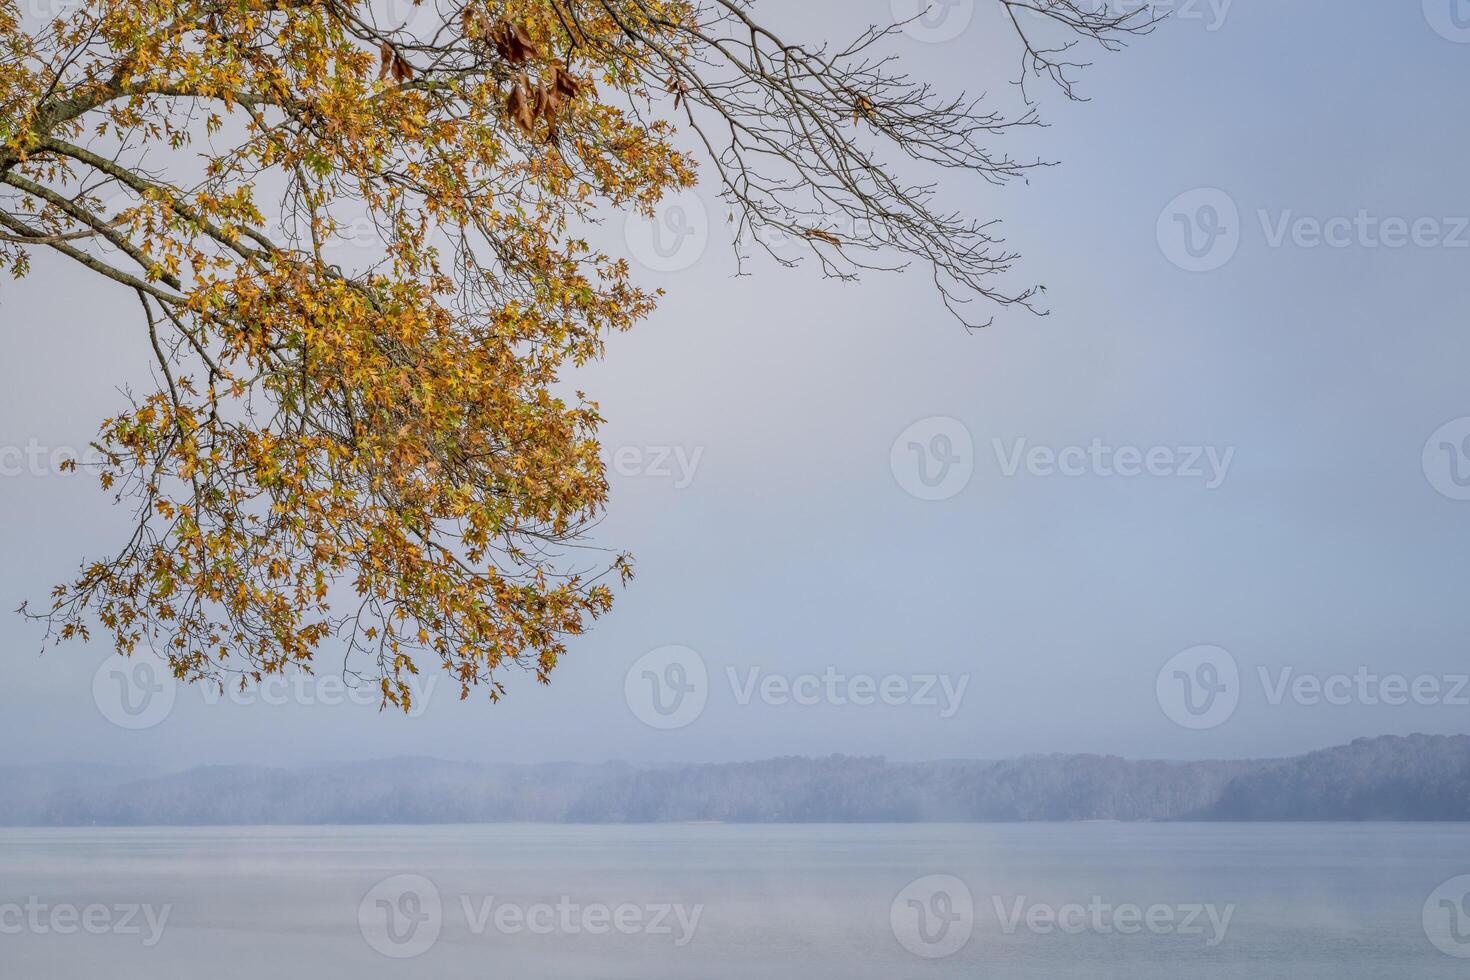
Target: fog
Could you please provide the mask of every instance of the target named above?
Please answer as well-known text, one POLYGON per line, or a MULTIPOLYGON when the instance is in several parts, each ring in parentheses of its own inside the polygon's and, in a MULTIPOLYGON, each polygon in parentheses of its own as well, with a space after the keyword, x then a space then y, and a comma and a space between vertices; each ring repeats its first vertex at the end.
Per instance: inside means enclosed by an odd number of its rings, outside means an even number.
MULTIPOLYGON (((181 689, 152 718, 118 713, 102 644, 41 651, 41 629, 17 616, 0 617, 5 670, 0 696, 8 763, 289 764, 413 755, 492 762, 723 761, 838 752, 900 759, 995 758, 1061 750, 1186 759, 1281 756, 1379 734, 1465 732, 1468 707, 1451 694, 1466 665, 1462 598, 1470 515, 1453 423, 1470 415, 1465 161, 1470 137, 1445 109, 1464 88, 1468 49, 1414 4, 1301 3, 1201 5, 1086 72, 1080 105, 1039 90, 1049 128, 1006 137, 1012 154, 1060 161, 1003 190, 944 175, 943 199, 983 217, 999 217, 1021 260, 1016 280, 1048 285, 1049 317, 1010 312, 974 334, 949 317, 921 269, 846 286, 759 260, 736 279, 723 206, 709 187, 665 230, 691 229, 693 244, 671 261, 648 257, 646 230, 614 223, 603 232, 645 258, 644 280, 669 292, 656 317, 611 343, 606 360, 568 379, 602 404, 614 501, 596 543, 635 551, 639 574, 608 617, 572 646, 548 689, 512 675, 506 702, 463 701, 442 677, 415 718, 395 717, 319 681, 224 700, 181 689), (1206 645, 1230 659, 1188 659, 1185 677, 1234 667, 1233 705, 1201 724, 1169 703, 1173 657, 1206 645), (673 723, 638 700, 643 678, 684 679, 703 670, 700 708, 673 723), (1434 683, 1434 696, 1394 697, 1385 676, 1434 683), (1394 220, 1420 229, 1397 247, 1394 220)), ((40 255, 33 276, 0 288, 0 466, 1 600, 12 609, 120 544, 129 520, 87 476, 56 473, 53 452, 85 445, 129 385, 147 384, 145 331, 128 296, 40 255)), ((950 41, 902 37, 894 48, 935 84, 1013 99, 1014 52, 983 13, 950 41)), ((888 0, 767 5, 788 34, 836 38, 891 16, 888 0)))

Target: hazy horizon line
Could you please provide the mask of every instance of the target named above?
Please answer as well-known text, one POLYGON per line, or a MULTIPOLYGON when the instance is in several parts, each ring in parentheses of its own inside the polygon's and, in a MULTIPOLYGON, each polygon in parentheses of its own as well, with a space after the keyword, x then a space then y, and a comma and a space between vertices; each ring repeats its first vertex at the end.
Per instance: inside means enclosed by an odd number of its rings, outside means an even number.
POLYGON ((997 756, 952 756, 921 758, 900 758, 877 754, 833 752, 821 753, 795 753, 739 759, 711 760, 641 761, 623 758, 607 758, 597 761, 554 759, 537 762, 484 760, 420 754, 343 758, 291 763, 271 762, 202 762, 180 765, 84 760, 68 760, 28 763, 0 763, 0 769, 58 769, 62 768, 139 769, 165 774, 213 768, 249 768, 294 771, 378 763, 422 761, 465 766, 532 769, 554 767, 577 767, 592 768, 619 766, 646 770, 747 765, 786 760, 816 761, 836 758, 880 762, 892 765, 994 764, 1023 760, 1072 757, 1113 759, 1137 763, 1202 764, 1206 763, 1265 762, 1294 759, 1367 741, 1422 739, 1447 740, 1470 737, 1470 732, 1443 734, 1416 732, 1407 734, 1386 733, 1358 736, 1346 741, 1335 741, 1305 750, 1236 757, 1219 756, 1201 757, 1129 756, 1111 752, 1081 751, 1032 752, 997 756))

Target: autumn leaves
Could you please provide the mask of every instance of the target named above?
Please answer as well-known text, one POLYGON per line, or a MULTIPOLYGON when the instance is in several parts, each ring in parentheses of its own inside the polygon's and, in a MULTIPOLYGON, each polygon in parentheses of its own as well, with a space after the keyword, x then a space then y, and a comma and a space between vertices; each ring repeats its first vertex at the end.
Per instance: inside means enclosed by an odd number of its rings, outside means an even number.
POLYGON ((379 80, 384 81, 391 77, 394 82, 400 84, 412 80, 414 73, 413 69, 403 57, 394 49, 392 45, 385 41, 380 47, 380 59, 379 80))
POLYGON ((522 65, 533 59, 541 56, 540 51, 522 26, 508 21, 501 21, 491 26, 483 12, 466 10, 463 16, 463 24, 467 37, 487 37, 504 60, 514 65, 522 65))
MULTIPOLYGON (((527 70, 528 66, 544 58, 540 49, 521 25, 505 20, 491 23, 483 11, 466 8, 461 17, 461 27, 467 39, 488 44, 505 63, 520 68, 512 79, 509 94, 504 103, 505 111, 511 122, 528 138, 542 137, 546 143, 555 145, 559 138, 559 122, 564 108, 590 88, 590 83, 581 80, 560 65, 553 63, 533 80, 527 70)), ((390 42, 383 41, 380 48, 379 82, 391 79, 395 84, 409 83, 415 76, 415 70, 390 42)))
POLYGON ((548 79, 538 80, 533 86, 525 72, 520 73, 512 87, 506 106, 508 114, 522 132, 529 137, 536 136, 538 121, 545 123, 545 138, 548 143, 555 143, 558 137, 558 117, 565 103, 576 99, 582 92, 584 85, 559 66, 552 65, 548 79))
MULTIPOLYGON (((510 118, 527 137, 535 137, 540 122, 545 124, 545 141, 555 143, 558 137, 558 118, 565 104, 576 99, 587 86, 560 66, 553 63, 545 75, 533 83, 524 69, 517 74, 506 102, 506 111, 510 118)), ((522 66, 541 58, 541 53, 522 27, 507 21, 502 21, 488 30, 487 35, 500 57, 511 65, 522 66)), ((466 26, 482 27, 484 14, 471 15, 466 13, 466 26)))

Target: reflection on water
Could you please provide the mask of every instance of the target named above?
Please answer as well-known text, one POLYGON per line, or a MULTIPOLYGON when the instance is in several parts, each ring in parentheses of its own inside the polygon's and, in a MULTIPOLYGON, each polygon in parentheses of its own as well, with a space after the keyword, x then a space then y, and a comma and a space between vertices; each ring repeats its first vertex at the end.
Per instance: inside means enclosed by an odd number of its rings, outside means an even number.
POLYGON ((261 977, 265 976, 482 978, 503 975, 578 977, 900 977, 1094 978, 1102 976, 1179 979, 1463 977, 1470 959, 1470 863, 1470 827, 1446 825, 885 825, 879 826, 540 826, 209 829, 0 830, 0 943, 9 976, 56 978, 261 977))

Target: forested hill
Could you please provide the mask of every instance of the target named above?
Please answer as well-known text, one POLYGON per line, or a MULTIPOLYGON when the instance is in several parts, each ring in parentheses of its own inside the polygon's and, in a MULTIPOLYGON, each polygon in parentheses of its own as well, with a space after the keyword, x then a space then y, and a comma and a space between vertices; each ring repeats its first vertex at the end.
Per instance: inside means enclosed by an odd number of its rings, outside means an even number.
POLYGON ((1360 739, 1349 745, 1316 752, 1238 777, 1227 785, 1219 800, 1204 815, 1212 819, 1286 821, 1309 820, 1419 820, 1462 821, 1470 819, 1470 736, 1434 737, 1420 735, 1403 738, 1360 739))
POLYGON ((857 822, 1151 820, 1470 820, 1470 736, 1379 737, 1286 760, 1181 762, 1137 761, 1094 755, 1051 755, 996 762, 893 763, 867 757, 787 758, 748 763, 639 768, 624 764, 480 765, 424 759, 400 759, 317 768, 210 767, 165 774, 97 766, 0 768, 0 826, 184 825, 730 821, 735 822, 857 822))

